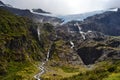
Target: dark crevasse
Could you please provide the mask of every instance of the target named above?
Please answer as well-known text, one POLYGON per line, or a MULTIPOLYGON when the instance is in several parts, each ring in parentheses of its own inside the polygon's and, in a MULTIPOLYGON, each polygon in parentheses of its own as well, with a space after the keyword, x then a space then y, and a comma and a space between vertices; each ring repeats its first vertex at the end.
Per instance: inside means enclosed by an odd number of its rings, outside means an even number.
POLYGON ((80 56, 83 61, 85 65, 94 64, 97 59, 101 57, 103 53, 102 50, 99 50, 94 47, 85 47, 78 49, 77 52, 79 56, 80 56))

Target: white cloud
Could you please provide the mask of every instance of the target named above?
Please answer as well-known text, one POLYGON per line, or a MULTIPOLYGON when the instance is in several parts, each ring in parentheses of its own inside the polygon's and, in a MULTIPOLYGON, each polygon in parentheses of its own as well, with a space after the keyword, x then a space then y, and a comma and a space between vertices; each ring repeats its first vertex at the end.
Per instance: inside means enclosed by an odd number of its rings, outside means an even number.
POLYGON ((19 8, 30 8, 28 9, 37 8, 41 8, 50 12, 57 14, 74 14, 86 12, 97 10, 103 9, 104 8, 115 7, 119 7, 120 3, 120 0, 1 0, 12 5, 19 8))

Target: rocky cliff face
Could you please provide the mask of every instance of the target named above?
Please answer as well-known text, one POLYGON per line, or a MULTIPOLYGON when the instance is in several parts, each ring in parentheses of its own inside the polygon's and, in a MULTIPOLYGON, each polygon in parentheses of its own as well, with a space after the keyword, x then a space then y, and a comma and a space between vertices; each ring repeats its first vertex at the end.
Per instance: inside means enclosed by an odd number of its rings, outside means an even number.
POLYGON ((84 31, 88 31, 89 30, 94 31, 101 32, 107 35, 118 36, 120 35, 120 26, 119 28, 120 24, 120 21, 119 23, 120 19, 120 12, 118 8, 118 11, 114 12, 110 12, 110 11, 100 14, 97 14, 97 15, 86 18, 84 21, 73 21, 69 22, 62 26, 71 28, 72 31, 77 31, 76 28, 77 27, 73 24, 79 23, 79 24, 83 30, 84 31))
MULTIPOLYGON (((16 79, 15 76, 21 75, 16 73, 18 73, 26 67, 30 68, 30 65, 33 69, 35 68, 34 63, 34 62, 39 61, 41 61, 45 59, 47 50, 50 42, 51 41, 54 39, 49 38, 53 36, 54 38, 54 33, 53 26, 49 24, 37 24, 33 22, 30 19, 17 16, 11 13, 6 10, 0 8, 0 78, 2 79, 4 78, 3 76, 8 76, 10 77, 7 77, 12 79, 10 80, 16 79), (42 37, 41 38, 40 36, 41 40, 40 42, 38 35, 39 36, 37 31, 39 26, 42 30, 41 33, 40 31, 42 37), (10 76, 11 72, 14 72, 13 75, 10 76), (1 78, 1 75, 4 75, 2 76, 1 78), (24 65, 21 65, 22 64, 24 65)), ((32 73, 34 73, 33 71, 32 73)))
POLYGON ((119 57, 120 53, 120 46, 119 48, 120 44, 118 40, 119 40, 119 38, 115 38, 111 37, 110 38, 103 40, 99 41, 93 40, 87 40, 79 44, 77 51, 77 52, 82 59, 84 63, 88 65, 89 64, 94 64, 95 62, 107 60, 112 59, 120 59, 120 55, 119 57), (112 45, 110 44, 114 43, 114 45, 112 45), (110 42, 113 41, 112 43, 110 42))
MULTIPOLYGON (((52 24, 46 23, 35 23, 31 20, 30 19, 21 17, 22 16, 32 16, 34 17, 32 13, 28 10, 20 10, 13 8, 8 7, 4 7, 0 8, 0 78, 4 80, 4 76, 7 76, 6 79, 14 80, 21 79, 25 79, 24 75, 27 74, 27 77, 26 79, 30 80, 33 75, 29 73, 38 73, 37 72, 33 70, 35 66, 35 62, 40 61, 40 62, 45 60, 48 51, 51 43, 52 43, 50 53, 48 64, 50 67, 63 67, 67 65, 73 66, 84 65, 96 64, 99 62, 105 61, 109 61, 120 60, 120 37, 118 36, 114 37, 109 35, 119 35, 119 11, 115 12, 109 12, 102 14, 93 16, 86 19, 85 21, 81 22, 71 22, 61 26, 53 26, 52 24), (13 15, 17 13, 19 14, 17 15, 13 15), (28 74, 30 75, 29 77, 28 74)), ((35 15, 35 17, 40 17, 37 15, 35 15)), ((49 17, 46 17, 47 21, 49 17)), ((55 73, 54 76, 56 76, 55 73)))
MULTIPOLYGON (((86 64, 84 65, 95 64, 96 62, 112 59, 120 59, 119 55, 120 53, 120 46, 119 48, 120 44, 119 37, 118 38, 112 37, 105 35, 102 33, 95 31, 90 32, 85 34, 85 38, 84 40, 82 36, 80 32, 79 34, 79 31, 68 32, 66 28, 66 31, 65 28, 63 27, 65 29, 60 28, 57 28, 57 32, 58 38, 56 42, 56 48, 58 49, 56 53, 61 60, 63 60, 67 61, 66 57, 67 58, 68 57, 69 62, 71 59, 71 62, 74 61, 73 57, 73 56, 76 57, 75 60, 77 62, 79 62, 79 64, 86 64), (71 44, 70 43, 71 40, 74 44, 74 48, 72 49, 70 49, 71 44), (60 50, 62 51, 59 51, 60 50), (67 52, 64 52, 65 51, 67 52), (74 56, 75 55, 77 56, 74 56)), ((72 62, 74 63, 76 62, 74 62, 72 62)), ((76 64, 77 66, 77 63, 76 64)))
MULTIPOLYGON (((72 63, 72 61, 77 61, 78 64, 82 63, 81 58, 85 64, 92 64, 96 62, 104 53, 107 53, 107 51, 102 49, 108 45, 106 49, 110 47, 111 49, 115 49, 112 47, 115 47, 117 51, 118 49, 119 44, 119 40, 113 39, 110 40, 112 41, 108 41, 108 36, 106 36, 103 34, 96 31, 93 31, 89 33, 85 34, 86 39, 84 40, 79 32, 79 31, 73 31, 73 33, 69 32, 68 31, 66 27, 66 30, 63 26, 64 29, 60 28, 52 29, 55 27, 51 25, 51 28, 49 24, 45 24, 47 25, 41 25, 44 26, 39 28, 43 31, 41 31, 41 37, 40 35, 41 41, 39 42, 37 41, 40 46, 40 47, 45 48, 47 47, 50 42, 50 41, 54 41, 55 45, 53 53, 51 54, 51 58, 57 57, 60 60, 67 61, 69 64, 69 59, 72 63), (75 45, 74 49, 69 48, 71 47, 70 41, 73 41, 75 45), (101 48, 102 46, 103 48, 101 48), (86 59, 85 57, 86 55, 86 59), (98 44, 99 43, 101 44, 98 44)), ((3 27, 1 27, 1 29, 2 33, 7 33, 9 32, 9 34, 13 35, 13 39, 6 41, 7 44, 5 44, 9 49, 13 49, 14 51, 14 48, 18 50, 20 48, 23 46, 26 48, 24 49, 28 49, 28 45, 25 43, 27 43, 28 40, 28 43, 33 42, 26 39, 26 35, 30 35, 25 33, 27 32, 32 33, 31 34, 30 38, 32 35, 34 39, 37 40, 38 40, 37 27, 38 26, 32 27, 32 25, 30 24, 22 22, 24 23, 22 24, 17 22, 12 24, 16 25, 20 25, 22 26, 24 24, 27 26, 27 25, 31 25, 29 27, 20 27, 19 31, 23 31, 21 32, 18 32, 16 27, 14 29, 11 26, 9 29, 9 25, 7 28, 6 24, 1 24, 1 26, 4 26, 6 27, 6 30, 3 30, 3 27), (20 33, 21 35, 18 34, 18 36, 12 34, 14 33, 13 31, 20 33), (26 32, 26 30, 25 28, 28 28, 26 32), (26 47, 25 45, 24 45, 22 44, 26 44, 26 47), (12 29, 14 30, 10 30, 12 29), (21 33, 23 33, 22 35, 21 33)), ((2 11, 1 14, 3 14, 2 11)), ((13 21, 11 22, 16 22, 14 21, 13 21)), ((113 52, 115 51, 113 50, 112 50, 113 52)), ((120 53, 119 52, 119 51, 116 52, 120 53)), ((107 12, 106 14, 108 14, 107 12)), ((76 29, 77 30, 77 26, 76 29)), ((23 54, 22 56, 24 56, 23 54)), ((116 56, 118 56, 117 54, 116 56)), ((6 34, 3 34, 4 35, 6 34)), ((112 52, 111 53, 112 55, 112 52)))

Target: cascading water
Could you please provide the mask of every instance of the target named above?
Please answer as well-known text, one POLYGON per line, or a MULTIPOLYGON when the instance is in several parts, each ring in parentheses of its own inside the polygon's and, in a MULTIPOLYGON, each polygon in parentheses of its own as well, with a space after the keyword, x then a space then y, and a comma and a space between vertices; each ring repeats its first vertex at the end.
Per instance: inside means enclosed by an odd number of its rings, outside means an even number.
POLYGON ((41 35, 40 31, 40 27, 38 26, 37 30, 38 36, 39 42, 40 40, 40 33, 41 35))
MULTIPOLYGON (((38 68, 40 69, 40 72, 33 77, 37 80, 41 80, 40 77, 44 74, 46 70, 45 69, 45 65, 46 63, 49 59, 51 47, 53 45, 50 45, 50 47, 47 53, 46 60, 42 62, 41 66, 40 64, 38 68)), ((40 27, 37 28, 38 38, 40 42, 40 27)))
POLYGON ((73 42, 71 41, 70 40, 71 48, 72 50, 75 46, 73 42))
POLYGON ((78 27, 79 31, 79 32, 84 40, 86 39, 86 34, 93 32, 89 30, 87 32, 83 32, 81 27, 80 27, 78 23, 74 24, 78 27))
POLYGON ((47 54, 46 62, 47 61, 49 60, 50 53, 50 49, 47 54))
POLYGON ((89 30, 88 29, 87 33, 91 33, 93 31, 89 30))
POLYGON ((82 36, 84 40, 86 39, 85 35, 87 34, 81 30, 83 29, 79 26, 79 24, 78 23, 74 24, 78 27, 79 31, 79 32, 82 36))
POLYGON ((38 80, 42 80, 40 78, 41 75, 45 73, 45 66, 44 68, 45 62, 43 62, 42 65, 39 66, 39 68, 41 71, 41 72, 35 75, 34 78, 38 80))
POLYGON ((39 67, 40 71, 41 72, 37 74, 33 77, 36 78, 34 79, 41 80, 40 77, 44 74, 46 70, 45 69, 45 65, 48 60, 49 60, 51 45, 49 51, 48 49, 46 60, 43 62, 42 63, 39 67))
POLYGON ((86 38, 86 36, 85 38, 86 33, 81 31, 80 32, 80 33, 85 41, 86 38))

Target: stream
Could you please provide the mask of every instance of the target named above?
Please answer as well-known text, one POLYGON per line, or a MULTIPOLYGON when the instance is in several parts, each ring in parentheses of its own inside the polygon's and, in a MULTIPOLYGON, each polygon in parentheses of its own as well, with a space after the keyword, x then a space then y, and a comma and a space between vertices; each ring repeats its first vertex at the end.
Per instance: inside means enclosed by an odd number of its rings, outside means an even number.
POLYGON ((50 54, 51 46, 50 47, 47 53, 46 60, 42 62, 41 66, 40 64, 38 68, 40 69, 40 72, 33 77, 37 80, 41 80, 40 77, 45 73, 46 69, 45 68, 45 64, 48 62, 50 54))
POLYGON ((72 50, 75 46, 73 42, 71 41, 70 40, 71 48, 72 50))
POLYGON ((37 31, 39 42, 40 40, 40 33, 41 35, 40 31, 40 27, 38 25, 37 31))
MULTIPOLYGON (((40 72, 33 77, 37 80, 41 80, 40 77, 44 74, 46 70, 45 65, 48 61, 50 56, 50 52, 52 45, 53 44, 51 44, 48 50, 47 55, 45 61, 41 62, 43 63, 38 66, 38 67, 40 71, 40 72)), ((38 26, 37 30, 38 36, 39 42, 40 40, 40 33, 41 35, 40 31, 40 27, 38 26)))
MULTIPOLYGON (((45 61, 41 62, 43 63, 38 66, 38 67, 40 71, 40 72, 33 77, 37 80, 42 80, 40 78, 45 72, 46 71, 45 64, 49 61, 50 53, 52 45, 53 44, 51 44, 48 50, 45 61)), ((91 32, 93 31, 90 31, 86 32, 86 33, 82 31, 82 29, 79 25, 78 23, 74 24, 78 27, 79 31, 79 32, 85 41, 86 37, 86 34, 91 32)), ((40 42, 40 33, 41 35, 40 31, 40 27, 37 28, 38 38, 40 42)), ((75 46, 73 42, 71 41, 70 40, 71 48, 72 50, 75 46)), ((57 39, 57 34, 56 37, 57 39)))
POLYGON ((86 36, 87 34, 93 32, 90 30, 86 31, 88 32, 83 32, 82 29, 78 23, 74 24, 78 27, 79 32, 84 40, 86 39, 86 36))
POLYGON ((79 31, 79 32, 85 41, 86 38, 85 35, 87 34, 81 30, 83 29, 79 26, 79 24, 78 23, 74 24, 78 27, 79 31))

